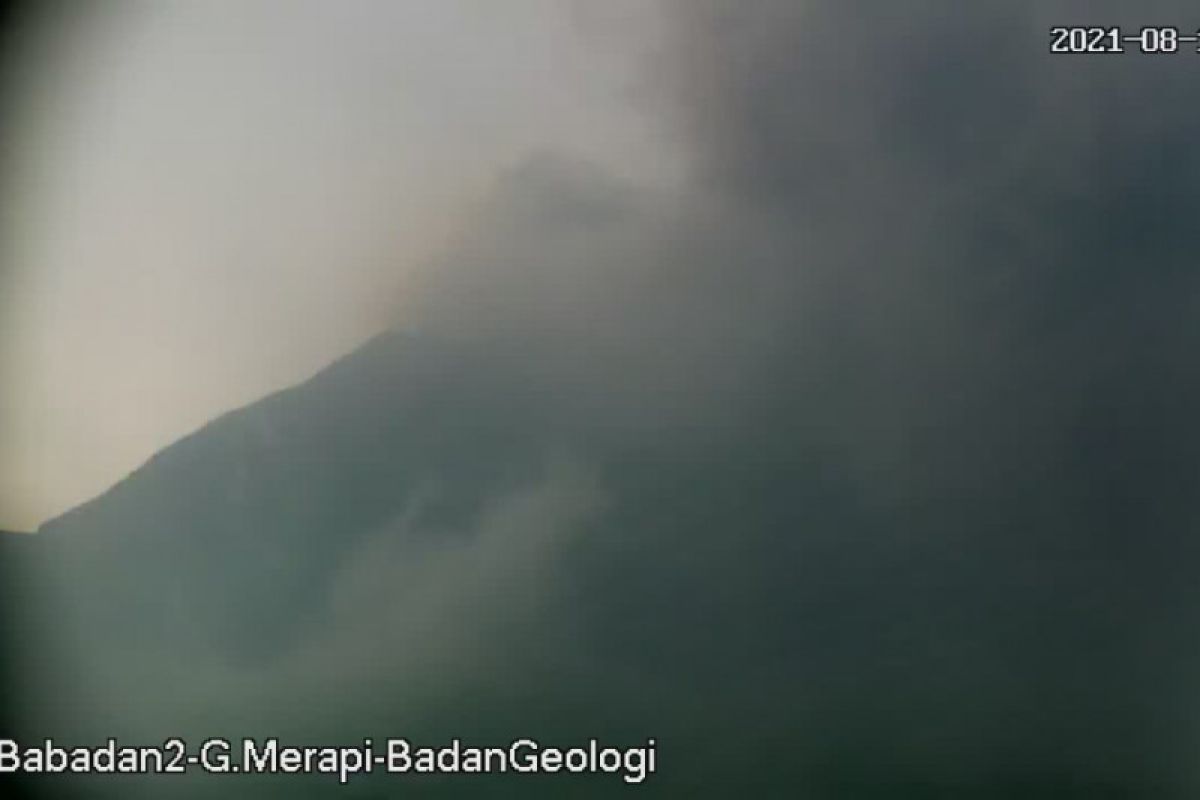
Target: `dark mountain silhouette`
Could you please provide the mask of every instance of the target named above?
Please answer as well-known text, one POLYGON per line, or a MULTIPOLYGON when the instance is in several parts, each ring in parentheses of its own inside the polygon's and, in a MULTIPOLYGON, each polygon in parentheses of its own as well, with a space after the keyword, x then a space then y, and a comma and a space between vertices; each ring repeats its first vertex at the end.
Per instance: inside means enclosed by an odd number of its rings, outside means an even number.
MULTIPOLYGON (((914 798, 1003 790, 1031 796, 1094 796, 1133 785, 1139 763, 1127 751, 1145 736, 1155 700, 1127 690, 1136 654, 1129 653, 1128 600, 1112 593, 1120 577, 1103 563, 1046 560, 1050 520, 1026 511, 1048 499, 1034 478, 931 504, 871 501, 806 432, 788 428, 783 415, 742 421, 736 430, 655 437, 588 410, 512 358, 473 342, 387 333, 298 386, 226 415, 166 449, 102 496, 43 526, 34 540, 39 558, 22 605, 55 621, 22 629, 43 690, 50 685, 60 716, 32 716, 37 730, 76 719, 81 737, 116 729, 167 736, 172 729, 287 730, 332 741, 397 730, 428 737, 610 736, 626 742, 657 736, 663 765, 653 791, 721 794, 731 786, 753 786, 769 794, 797 784, 844 797, 901 789, 914 798), (227 671, 284 687, 316 640, 331 664, 279 706, 215 693, 195 697, 209 724, 174 717, 152 688, 161 674, 183 683, 170 691, 198 692, 227 671), (562 454, 585 466, 603 499, 582 517, 546 512, 555 502, 515 502, 520 514, 495 511, 555 474, 562 454), (549 555, 520 538, 537 527, 583 530, 549 555), (343 619, 332 611, 365 571, 374 576, 369 598, 343 619), (380 619, 363 639, 339 640, 359 616, 380 619), (513 611, 531 591, 542 597, 525 616, 513 611)), ((605 796, 622 788, 608 777, 579 785, 605 796)))
POLYGON ((528 447, 529 422, 522 421, 536 411, 515 405, 516 393, 492 377, 497 368, 433 342, 416 345, 399 334, 385 334, 298 387, 222 417, 166 449, 100 497, 40 526, 40 534, 49 546, 96 548, 139 572, 138 580, 113 592, 131 591, 120 605, 140 608, 142 630, 175 628, 175 613, 188 613, 190 634, 250 658, 284 647, 294 631, 323 600, 324 585, 343 557, 365 536, 397 515, 419 483, 455 486, 455 502, 430 505, 420 522, 447 527, 470 516, 486 482, 521 468, 508 451, 528 447), (161 599, 151 607, 142 602, 144 596, 161 599), (174 609, 166 599, 173 597, 185 605, 174 609))

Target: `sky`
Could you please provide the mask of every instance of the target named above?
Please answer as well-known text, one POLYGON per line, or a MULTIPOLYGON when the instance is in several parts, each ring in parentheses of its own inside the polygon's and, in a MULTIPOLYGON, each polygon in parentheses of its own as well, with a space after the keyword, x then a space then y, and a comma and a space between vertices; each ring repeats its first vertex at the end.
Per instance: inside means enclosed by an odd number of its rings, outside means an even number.
POLYGON ((531 0, 505 5, 456 0, 445 3, 365 3, 227 4, 106 4, 26 36, 10 70, 7 115, 13 133, 5 180, 3 330, 6 387, 0 432, 0 527, 27 530, 106 489, 161 448, 217 415, 307 377, 384 328, 403 320, 408 280, 443 249, 507 170, 540 150, 568 153, 636 184, 671 182, 679 161, 643 107, 645 64, 657 47, 659 14, 654 3, 606 3, 604 8, 531 0))

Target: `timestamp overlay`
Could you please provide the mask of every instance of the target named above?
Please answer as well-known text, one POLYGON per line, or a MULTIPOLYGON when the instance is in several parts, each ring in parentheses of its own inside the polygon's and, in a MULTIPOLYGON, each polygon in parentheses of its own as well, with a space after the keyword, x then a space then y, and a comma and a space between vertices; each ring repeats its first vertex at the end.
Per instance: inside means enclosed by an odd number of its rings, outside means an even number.
POLYGON ((1152 55, 1169 55, 1183 53, 1200 54, 1200 27, 1189 28, 1174 26, 1151 25, 1139 27, 1105 26, 1050 26, 1049 31, 1049 51, 1053 54, 1076 55, 1101 54, 1119 55, 1129 53, 1152 55))

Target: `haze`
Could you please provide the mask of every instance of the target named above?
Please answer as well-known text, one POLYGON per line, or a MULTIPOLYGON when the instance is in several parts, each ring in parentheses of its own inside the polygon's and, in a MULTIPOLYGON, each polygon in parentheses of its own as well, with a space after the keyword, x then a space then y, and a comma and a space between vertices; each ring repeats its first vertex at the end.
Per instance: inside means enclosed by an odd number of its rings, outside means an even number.
POLYGON ((637 108, 640 68, 655 49, 657 14, 650 3, 606 3, 603 10, 538 0, 504 4, 457 0, 443 3, 135 4, 106 5, 23 38, 6 101, 16 144, 6 165, 3 309, 4 406, 0 414, 0 528, 28 529, 111 486, 156 451, 222 412, 302 379, 388 325, 405 317, 406 281, 460 229, 502 172, 540 150, 569 153, 635 183, 669 181, 674 156, 637 108))

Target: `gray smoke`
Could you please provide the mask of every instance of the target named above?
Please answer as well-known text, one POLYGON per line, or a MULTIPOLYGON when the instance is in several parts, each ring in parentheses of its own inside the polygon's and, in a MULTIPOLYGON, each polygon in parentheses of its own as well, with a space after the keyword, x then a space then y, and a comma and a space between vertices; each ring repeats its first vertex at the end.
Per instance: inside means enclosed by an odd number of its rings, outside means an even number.
MULTIPOLYGON (((810 796, 1150 796, 1194 789, 1196 594, 1197 405, 1195 219, 1200 200, 1194 55, 1065 57, 1047 53, 1049 24, 1102 21, 1095 5, 1012 3, 686 3, 669 6, 666 46, 648 67, 641 101, 664 119, 691 169, 683 185, 638 186, 589 159, 541 152, 506 173, 443 255, 422 273, 414 314, 371 352, 249 415, 199 433, 187 452, 98 512, 60 521, 58 535, 80 526, 184 527, 193 537, 162 548, 178 567, 222 540, 246 557, 229 570, 205 631, 181 636, 184 658, 165 660, 157 633, 116 654, 91 690, 123 699, 167 676, 191 676, 197 696, 130 706, 121 719, 147 736, 175 718, 210 727, 275 723, 312 736, 354 738, 401 718, 431 735, 551 733, 658 737, 664 743, 662 792, 806 790, 810 796), (218 602, 241 592, 264 600, 241 617, 218 602), (260 457, 243 482, 227 466, 260 457)), ((72 581, 153 538, 119 534, 59 585, 72 581)), ((1146 24, 1151 15, 1110 5, 1103 23, 1146 24)), ((1187 25, 1183 4, 1162 4, 1155 17, 1187 25)), ((130 574, 163 569, 149 554, 130 574)))

